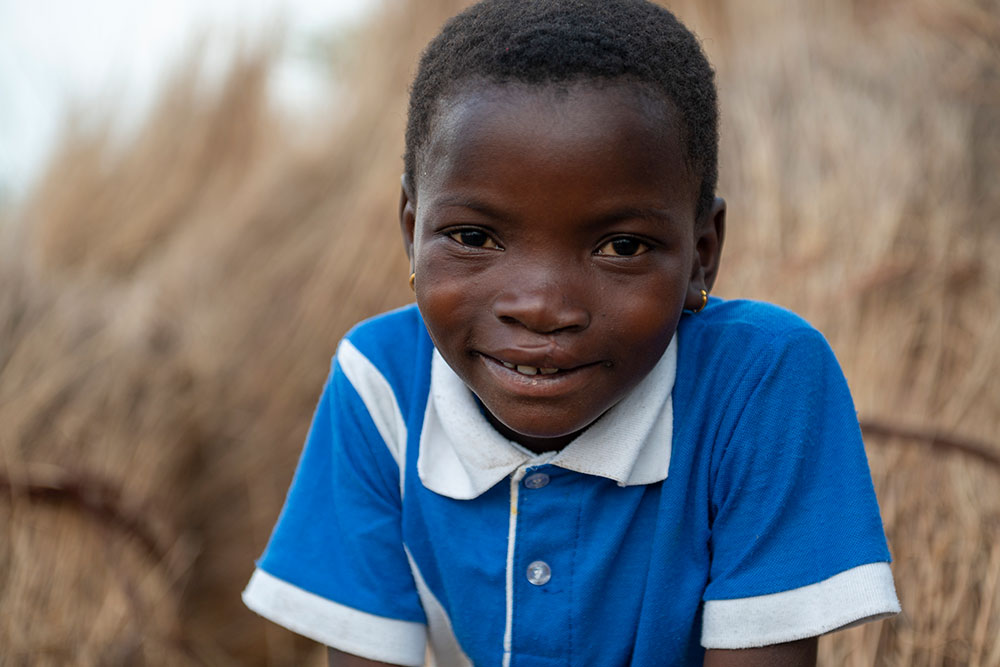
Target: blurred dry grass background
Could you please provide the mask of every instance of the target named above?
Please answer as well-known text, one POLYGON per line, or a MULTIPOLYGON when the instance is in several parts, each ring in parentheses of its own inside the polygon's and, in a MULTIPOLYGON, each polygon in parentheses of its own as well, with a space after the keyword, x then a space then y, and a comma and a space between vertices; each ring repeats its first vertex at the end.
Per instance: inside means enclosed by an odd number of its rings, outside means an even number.
MULTIPOLYGON (((238 597, 280 507, 338 336, 357 320, 407 301, 406 268, 395 219, 407 87, 418 52, 460 0, 395 0, 336 52, 346 98, 306 131, 272 111, 266 86, 272 54, 269 44, 238 54, 222 87, 204 87, 196 57, 178 69, 138 134, 122 144, 94 123, 71 126, 43 178, 23 204, 0 219, 0 626, 0 664, 323 664, 322 651, 244 610, 238 597)), ((828 336, 844 366, 863 421, 871 424, 868 450, 890 541, 904 614, 891 621, 844 631, 821 641, 822 665, 1000 665, 1000 470, 988 460, 1000 454, 1000 187, 1000 4, 995 0, 773 0, 763 3, 683 0, 673 7, 700 35, 718 71, 723 120, 721 193, 730 203, 729 235, 718 294, 768 299, 802 313, 828 336), (901 427, 994 447, 979 458, 892 433, 901 427)))

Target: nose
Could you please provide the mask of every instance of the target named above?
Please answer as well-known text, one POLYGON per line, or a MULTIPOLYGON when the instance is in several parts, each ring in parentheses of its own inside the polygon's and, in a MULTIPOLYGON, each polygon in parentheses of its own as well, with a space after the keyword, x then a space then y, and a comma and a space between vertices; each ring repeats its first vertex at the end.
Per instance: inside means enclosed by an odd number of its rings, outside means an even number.
POLYGON ((520 325, 536 333, 549 334, 559 332, 583 331, 590 324, 590 312, 569 294, 565 286, 553 281, 530 281, 512 283, 501 289, 493 304, 493 311, 496 317, 504 323, 520 325))

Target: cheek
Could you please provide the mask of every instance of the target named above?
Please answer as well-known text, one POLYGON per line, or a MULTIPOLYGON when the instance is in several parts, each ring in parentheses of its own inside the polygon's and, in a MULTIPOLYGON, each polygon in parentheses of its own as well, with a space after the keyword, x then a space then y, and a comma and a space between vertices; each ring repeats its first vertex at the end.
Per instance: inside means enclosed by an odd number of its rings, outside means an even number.
POLYGON ((686 290, 684 281, 669 278, 674 273, 669 273, 664 277, 658 276, 620 288, 600 290, 599 299, 601 318, 607 330, 616 334, 621 340, 640 345, 645 341, 653 342, 668 334, 672 335, 681 316, 686 290))
POLYGON ((616 349, 612 356, 626 367, 636 369, 651 368, 665 349, 676 329, 676 321, 672 318, 654 318, 647 315, 636 315, 620 314, 613 317, 614 322, 605 329, 605 336, 616 349))
POLYGON ((428 252, 416 261, 416 300, 428 329, 439 348, 447 347, 445 341, 468 338, 469 325, 476 317, 477 313, 487 302, 487 295, 481 293, 479 283, 474 276, 467 275, 452 263, 441 261, 428 252))

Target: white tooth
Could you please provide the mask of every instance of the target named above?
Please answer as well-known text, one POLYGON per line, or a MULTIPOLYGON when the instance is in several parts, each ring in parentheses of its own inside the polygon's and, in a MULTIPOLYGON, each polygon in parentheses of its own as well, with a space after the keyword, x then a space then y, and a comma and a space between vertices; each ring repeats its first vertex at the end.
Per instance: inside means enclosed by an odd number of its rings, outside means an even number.
POLYGON ((502 361, 502 363, 506 368, 513 369, 515 368, 515 365, 512 363, 504 361, 502 361))
POLYGON ((539 370, 542 374, 547 375, 556 373, 560 369, 556 368, 540 368, 539 370))
POLYGON ((518 372, 528 375, 534 375, 538 373, 538 368, 531 366, 518 365, 516 368, 518 372))

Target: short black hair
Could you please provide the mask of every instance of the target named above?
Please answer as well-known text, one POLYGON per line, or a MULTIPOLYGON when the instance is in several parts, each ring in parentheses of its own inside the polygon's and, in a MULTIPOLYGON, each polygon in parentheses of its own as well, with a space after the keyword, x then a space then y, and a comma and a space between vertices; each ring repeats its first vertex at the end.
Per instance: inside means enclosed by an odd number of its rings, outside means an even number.
POLYGON ((695 214, 699 217, 713 205, 718 172, 718 111, 714 72, 694 35, 667 9, 643 0, 483 0, 451 18, 423 52, 410 94, 404 161, 407 180, 416 188, 417 163, 429 137, 439 101, 469 82, 544 84, 593 80, 626 80, 641 85, 670 101, 681 122, 688 166, 695 177, 701 177, 695 214))

